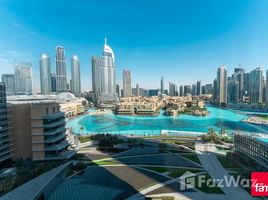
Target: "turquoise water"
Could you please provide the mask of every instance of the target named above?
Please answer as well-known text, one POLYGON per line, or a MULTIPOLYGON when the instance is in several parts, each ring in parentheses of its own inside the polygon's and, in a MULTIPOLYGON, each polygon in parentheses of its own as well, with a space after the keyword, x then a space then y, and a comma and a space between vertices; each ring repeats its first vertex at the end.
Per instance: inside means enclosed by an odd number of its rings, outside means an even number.
POLYGON ((156 117, 127 116, 120 116, 112 114, 104 114, 79 116, 78 118, 71 120, 67 122, 67 127, 72 128, 75 133, 83 134, 92 133, 104 133, 111 132, 115 133, 142 134, 159 134, 161 130, 173 130, 184 131, 203 132, 207 132, 209 128, 214 128, 217 132, 223 127, 230 131, 234 130, 238 130, 252 132, 262 132, 258 128, 251 126, 241 121, 248 117, 245 115, 237 114, 231 111, 217 108, 213 107, 207 107, 210 113, 209 115, 204 117, 200 116, 200 117, 188 115, 181 115, 176 117, 172 117, 164 116, 163 111, 161 111, 160 115, 156 117), (83 126, 83 130, 79 129, 83 126))

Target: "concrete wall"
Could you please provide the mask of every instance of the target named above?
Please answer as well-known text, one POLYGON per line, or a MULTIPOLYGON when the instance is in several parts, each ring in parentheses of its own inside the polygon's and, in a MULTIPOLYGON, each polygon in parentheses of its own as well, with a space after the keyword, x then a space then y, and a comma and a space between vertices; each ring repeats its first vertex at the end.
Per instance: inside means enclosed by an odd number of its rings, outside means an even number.
POLYGON ((25 104, 21 104, 17 105, 11 105, 10 108, 11 110, 10 117, 13 123, 12 136, 13 134, 15 146, 14 147, 14 152, 15 154, 14 159, 22 158, 25 159, 32 158, 32 140, 31 133, 30 106, 25 104))

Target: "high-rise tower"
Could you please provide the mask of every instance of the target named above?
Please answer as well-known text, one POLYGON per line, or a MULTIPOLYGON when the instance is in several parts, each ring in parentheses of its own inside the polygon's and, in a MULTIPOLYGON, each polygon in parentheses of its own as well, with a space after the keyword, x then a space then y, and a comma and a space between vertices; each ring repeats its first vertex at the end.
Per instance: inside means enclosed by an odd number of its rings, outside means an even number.
POLYGON ((50 59, 47 54, 42 54, 39 62, 40 68, 40 79, 41 93, 43 94, 47 94, 51 93, 51 68, 50 59))
POLYGON ((81 92, 81 87, 80 70, 80 62, 77 55, 73 55, 71 58, 71 92, 75 94, 80 94, 81 92))
POLYGON ((131 81, 131 71, 129 70, 125 70, 124 68, 123 73, 123 97, 127 97, 131 95, 132 94, 131 81))
POLYGON ((57 90, 58 92, 67 91, 67 81, 66 68, 66 64, 65 51, 63 47, 61 46, 57 46, 56 49, 56 84, 57 90))
POLYGON ((217 74, 217 99, 219 104, 226 104, 227 102, 227 72, 226 67, 220 67, 219 69, 218 67, 217 74))

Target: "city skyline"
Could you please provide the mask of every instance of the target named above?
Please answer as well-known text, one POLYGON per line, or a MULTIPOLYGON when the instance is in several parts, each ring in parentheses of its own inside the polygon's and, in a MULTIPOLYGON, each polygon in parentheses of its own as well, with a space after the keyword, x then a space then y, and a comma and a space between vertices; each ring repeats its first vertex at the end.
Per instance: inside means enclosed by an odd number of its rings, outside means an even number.
POLYGON ((215 77, 215 70, 219 67, 225 65, 230 72, 240 64, 246 71, 250 71, 260 66, 266 70, 268 62, 263 52, 267 52, 267 40, 264 36, 268 31, 265 25, 265 1, 243 1, 243 3, 227 1, 215 4, 211 1, 202 2, 198 1, 196 7, 192 2, 188 3, 181 1, 169 1, 173 6, 166 6, 156 1, 144 3, 139 7, 138 3, 134 3, 130 6, 123 2, 119 2, 112 5, 108 1, 106 6, 95 1, 91 1, 86 3, 78 2, 75 12, 74 19, 69 19, 67 15, 71 5, 70 1, 66 1, 62 8, 61 16, 55 12, 59 2, 49 8, 44 2, 40 1, 40 5, 27 1, 22 4, 18 2, 2 1, 0 5, 1 17, 8 19, 0 24, 5 29, 0 32, 2 48, 0 52, 1 73, 12 73, 16 64, 12 61, 32 61, 34 82, 34 92, 40 92, 39 67, 39 58, 42 53, 46 53, 51 59, 51 71, 55 72, 54 50, 56 46, 63 45, 66 53, 68 83, 71 78, 71 66, 70 59, 73 54, 79 55, 81 66, 81 81, 82 91, 92 90, 90 61, 92 55, 100 55, 103 38, 107 36, 109 43, 117 56, 116 65, 116 80, 122 87, 122 72, 125 66, 131 66, 133 83, 138 83, 141 88, 159 88, 159 80, 162 75, 166 78, 165 89, 167 89, 169 81, 178 84, 191 84, 201 79, 203 84, 211 83, 215 77), (159 23, 153 22, 147 28, 145 23, 140 20, 147 16, 146 9, 152 6, 148 20, 153 20, 162 8, 166 15, 161 19, 157 17, 159 23), (91 17, 82 6, 91 10, 91 8, 102 9, 100 13, 93 12, 94 19, 98 19, 97 15, 106 14, 94 23, 91 17), (61 19, 67 17, 75 28, 80 27, 81 31, 70 31, 74 34, 65 33, 72 29, 71 25, 64 22, 62 26, 56 27, 61 19), (51 13, 51 24, 45 24, 43 13, 47 11, 51 13), (128 26, 122 30, 128 19, 134 22, 133 27, 128 26), (213 12, 214 20, 210 19, 210 15, 204 12, 205 8, 213 12), (183 8, 191 9, 192 16, 182 11, 183 8), (225 9, 226 14, 222 16, 215 13, 225 9), (134 9, 140 9, 140 16, 135 15, 134 9), (106 24, 105 19, 112 19, 113 24, 106 24), (31 13, 26 11, 33 10, 37 19, 33 18, 31 13), (168 14, 167 7, 173 10, 172 14, 168 14), (116 11, 120 8, 124 11, 120 14, 116 11), (114 10, 109 12, 109 6, 113 6, 114 10), (88 20, 93 24, 89 26, 85 21, 88 20), (205 68, 208 73, 199 73, 205 68), (127 18, 120 23, 121 17, 127 18), (186 20, 181 20, 184 14, 186 20), (142 34, 138 32, 142 28, 142 34), (80 8, 82 15, 78 12, 80 8), (191 77, 187 76, 191 72, 191 77))

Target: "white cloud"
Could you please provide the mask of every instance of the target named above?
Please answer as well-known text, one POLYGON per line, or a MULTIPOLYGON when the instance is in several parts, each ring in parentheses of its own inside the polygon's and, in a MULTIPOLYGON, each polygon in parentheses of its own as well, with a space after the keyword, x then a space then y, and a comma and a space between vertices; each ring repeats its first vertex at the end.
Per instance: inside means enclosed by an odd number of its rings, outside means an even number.
POLYGON ((0 57, 0 73, 1 75, 5 73, 14 73, 14 69, 15 63, 14 65, 14 60, 10 59, 5 59, 7 58, 0 57))

